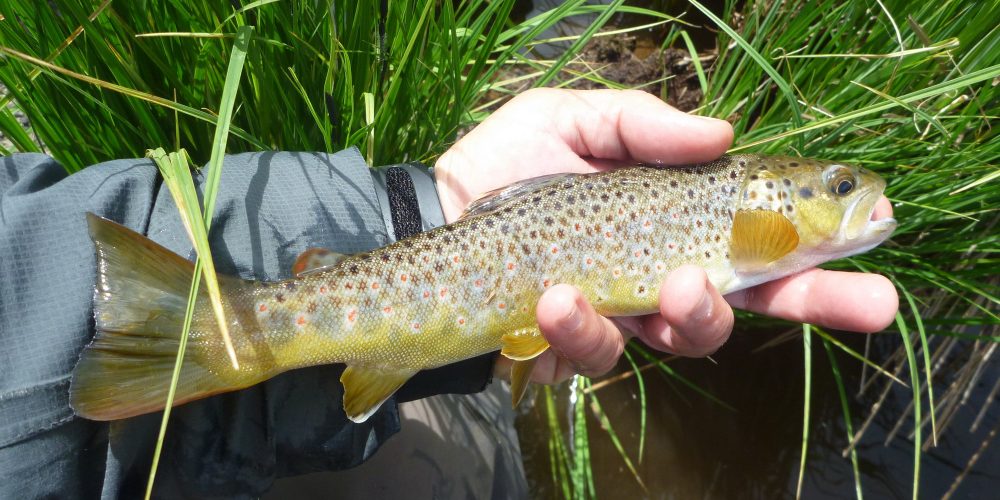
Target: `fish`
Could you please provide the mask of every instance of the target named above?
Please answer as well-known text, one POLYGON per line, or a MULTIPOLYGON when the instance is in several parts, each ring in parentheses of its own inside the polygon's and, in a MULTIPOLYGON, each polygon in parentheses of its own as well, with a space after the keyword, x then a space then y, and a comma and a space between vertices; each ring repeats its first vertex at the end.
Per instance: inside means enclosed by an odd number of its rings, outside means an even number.
MULTIPOLYGON (((313 248, 299 257, 293 278, 269 283, 219 275, 224 310, 239 366, 231 365, 206 291, 197 297, 176 392, 174 405, 252 386, 290 369, 341 362, 345 417, 362 423, 416 372, 496 351, 513 360, 511 387, 515 406, 525 392, 534 362, 549 346, 536 324, 535 307, 543 292, 558 283, 575 285, 598 313, 612 318, 657 313, 659 291, 668 272, 686 263, 701 266, 719 292, 726 294, 809 269, 824 262, 868 251, 889 238, 897 224, 893 218, 871 219, 886 184, 877 174, 857 166, 815 159, 752 155, 726 155, 712 162, 678 167, 630 166, 586 174, 565 173, 534 178, 493 191, 471 204, 459 220, 370 251, 347 256, 313 248)), ((95 338, 84 348, 71 377, 70 404, 76 415, 93 420, 116 420, 163 409, 178 350, 194 263, 116 223, 88 213, 89 232, 96 248, 97 274, 94 298, 95 338)))

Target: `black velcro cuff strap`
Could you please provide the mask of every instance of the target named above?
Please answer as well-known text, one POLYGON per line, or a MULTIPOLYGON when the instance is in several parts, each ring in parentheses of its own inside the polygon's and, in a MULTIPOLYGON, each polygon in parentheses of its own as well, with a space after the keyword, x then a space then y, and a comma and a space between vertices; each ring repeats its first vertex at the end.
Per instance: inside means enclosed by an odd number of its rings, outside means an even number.
POLYGON ((418 163, 408 163, 376 168, 373 173, 376 189, 388 235, 391 239, 400 240, 444 224, 443 214, 438 200, 435 182, 432 171, 418 163))

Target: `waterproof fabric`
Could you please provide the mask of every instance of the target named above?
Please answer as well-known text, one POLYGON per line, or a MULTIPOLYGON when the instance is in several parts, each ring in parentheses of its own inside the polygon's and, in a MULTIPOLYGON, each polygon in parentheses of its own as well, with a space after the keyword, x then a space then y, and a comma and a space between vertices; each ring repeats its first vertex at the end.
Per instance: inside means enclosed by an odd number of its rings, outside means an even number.
MULTIPOLYGON (((87 211, 115 220, 190 258, 194 255, 170 196, 149 160, 121 160, 95 165, 70 176, 50 156, 19 153, 0 161, 0 498, 134 497, 144 489, 160 419, 159 413, 107 424, 75 418, 68 406, 69 376, 82 348, 93 335, 92 298, 95 273, 93 247, 88 237, 84 215, 87 211)), ((341 408, 340 365, 321 366, 288 372, 252 388, 183 405, 174 410, 157 477, 157 497, 222 497, 259 496, 277 478, 317 471, 345 469, 365 461, 400 425, 395 402, 434 394, 478 392, 488 383, 493 356, 485 356, 419 374, 364 424, 349 424, 341 408)), ((367 165, 355 148, 337 153, 256 153, 226 156, 210 239, 218 272, 261 280, 287 279, 296 256, 308 247, 322 246, 344 254, 368 250, 389 243, 394 235, 367 165)), ((425 169, 413 170, 425 226, 440 224, 440 207, 425 193, 430 181, 425 169)), ((195 173, 196 186, 202 186, 205 177, 195 173)))

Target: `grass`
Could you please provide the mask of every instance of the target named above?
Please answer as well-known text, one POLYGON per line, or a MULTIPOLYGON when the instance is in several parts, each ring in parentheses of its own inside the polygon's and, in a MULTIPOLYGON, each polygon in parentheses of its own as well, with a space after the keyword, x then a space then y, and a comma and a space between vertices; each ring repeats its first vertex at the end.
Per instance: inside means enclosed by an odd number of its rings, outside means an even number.
MULTIPOLYGON (((448 147, 460 129, 483 119, 487 103, 499 102, 529 82, 559 85, 581 77, 616 85, 572 66, 576 52, 618 12, 638 13, 669 26, 665 43, 677 43, 693 53, 692 27, 668 16, 616 3, 610 7, 568 2, 540 16, 520 22, 511 21, 513 2, 291 2, 257 1, 235 9, 230 1, 110 2, 12 0, 0 20, 0 80, 31 121, 33 133, 70 172, 108 159, 142 156, 147 149, 174 144, 190 151, 194 163, 215 165, 222 153, 266 149, 331 151, 357 145, 372 164, 434 158, 448 147), (544 30, 570 15, 596 12, 595 22, 555 61, 533 60, 524 55, 544 30), (503 79, 502 69, 516 64, 531 68, 529 79, 503 79), (227 74, 228 60, 245 54, 242 75, 227 74), (251 39, 243 49, 232 49, 240 33, 251 39), (239 106, 220 104, 239 93, 239 106)), ((909 495, 919 496, 921 455, 947 433, 970 388, 980 381, 998 340, 1000 293, 1000 213, 1000 146, 996 128, 1000 93, 1000 4, 945 0, 935 2, 785 1, 728 3, 720 16, 692 0, 690 10, 705 13, 718 33, 718 55, 708 66, 693 58, 704 98, 698 113, 730 119, 736 130, 735 150, 847 159, 883 174, 900 225, 891 242, 869 254, 829 264, 829 268, 878 272, 891 277, 904 299, 896 326, 875 338, 889 353, 857 353, 841 336, 813 328, 802 328, 806 366, 818 374, 810 339, 822 340, 838 394, 819 394, 805 381, 799 487, 807 491, 811 470, 806 459, 818 425, 809 408, 829 399, 839 405, 848 439, 842 443, 854 473, 853 494, 864 495, 857 447, 880 414, 897 422, 888 437, 912 441, 913 464, 909 495), (904 390, 913 403, 901 415, 885 415, 883 401, 904 390), (857 389, 846 386, 846 373, 858 369, 872 372, 857 389), (874 404, 868 412, 850 411, 859 399, 874 404)), ((610 436, 626 472, 642 485, 641 465, 652 460, 645 431, 658 423, 646 406, 658 396, 648 393, 642 372, 649 368, 670 378, 679 393, 726 403, 657 356, 630 345, 629 352, 641 397, 640 437, 636 449, 585 378, 575 381, 569 421, 561 425, 564 402, 546 387, 544 406, 553 439, 548 443, 555 494, 574 499, 609 495, 593 465, 593 432, 610 436)), ((19 152, 40 149, 1 102, 0 129, 19 152)), ((955 491, 989 442, 985 442, 955 477, 955 491)), ((771 327, 776 323, 744 315, 739 322, 771 327)), ((212 213, 209 194, 204 214, 212 213)))

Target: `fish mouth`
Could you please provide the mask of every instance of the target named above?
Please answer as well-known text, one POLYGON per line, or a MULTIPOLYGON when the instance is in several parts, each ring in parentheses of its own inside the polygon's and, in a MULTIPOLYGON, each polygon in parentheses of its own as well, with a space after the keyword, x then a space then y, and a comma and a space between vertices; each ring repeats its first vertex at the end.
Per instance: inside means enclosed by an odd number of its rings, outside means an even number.
POLYGON ((882 186, 870 188, 859 194, 856 200, 847 210, 842 220, 840 230, 840 240, 872 247, 879 244, 890 236, 898 224, 893 217, 886 217, 878 219, 874 219, 875 208, 883 192, 882 186))

